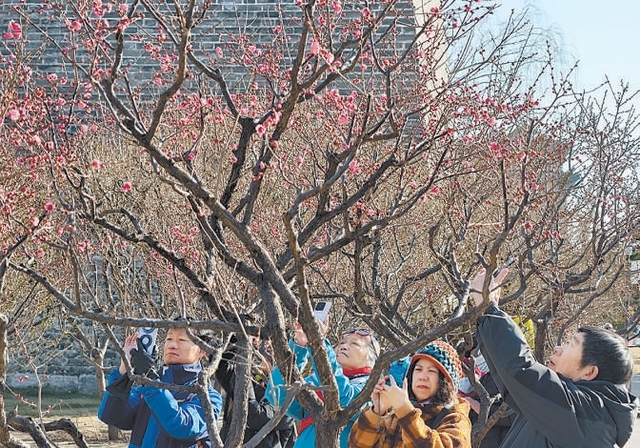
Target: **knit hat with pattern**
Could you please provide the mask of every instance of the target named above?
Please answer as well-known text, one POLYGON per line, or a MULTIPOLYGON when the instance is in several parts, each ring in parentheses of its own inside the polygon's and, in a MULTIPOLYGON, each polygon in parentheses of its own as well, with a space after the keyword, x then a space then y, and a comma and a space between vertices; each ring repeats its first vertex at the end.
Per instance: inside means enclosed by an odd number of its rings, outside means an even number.
POLYGON ((416 362, 421 358, 425 358, 435 363, 436 367, 440 370, 447 379, 453 383, 455 390, 459 389, 459 382, 463 375, 460 359, 454 347, 443 341, 438 340, 430 343, 422 349, 420 349, 412 356, 409 371, 412 372, 416 362))

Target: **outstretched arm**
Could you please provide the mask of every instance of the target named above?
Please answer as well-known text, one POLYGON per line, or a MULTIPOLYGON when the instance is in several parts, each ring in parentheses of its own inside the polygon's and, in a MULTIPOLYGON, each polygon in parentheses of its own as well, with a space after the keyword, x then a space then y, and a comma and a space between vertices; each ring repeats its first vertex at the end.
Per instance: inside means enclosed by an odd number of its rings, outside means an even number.
MULTIPOLYGON (((519 327, 497 304, 500 296, 500 283, 506 275, 505 271, 491 280, 489 298, 491 303, 477 322, 477 331, 478 347, 485 358, 495 381, 505 400, 515 410, 521 413, 534 428, 559 445, 575 444, 575 434, 582 433, 575 410, 575 403, 589 398, 573 383, 562 378, 555 372, 536 360, 519 327)), ((484 281, 485 271, 481 270, 472 283, 472 298, 476 304, 484 303, 480 292, 484 281)))

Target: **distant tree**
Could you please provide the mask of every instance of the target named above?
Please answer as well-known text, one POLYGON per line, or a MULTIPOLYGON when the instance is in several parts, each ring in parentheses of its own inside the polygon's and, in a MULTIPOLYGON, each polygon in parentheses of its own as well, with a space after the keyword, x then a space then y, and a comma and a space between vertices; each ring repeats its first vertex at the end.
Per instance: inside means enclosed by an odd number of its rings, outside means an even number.
MULTIPOLYGON (((39 206, 19 209, 23 220, 46 211, 46 222, 8 262, 13 276, 25 275, 42 287, 66 314, 102 325, 107 334, 117 327, 176 325, 173 318, 190 316, 189 327, 216 329, 222 347, 230 334, 255 334, 260 324, 272 331, 276 362, 291 381, 291 391, 309 412, 318 428, 317 446, 336 446, 338 431, 368 398, 374 381, 351 406, 341 409, 319 329, 311 312, 315 299, 335 302, 329 337, 334 340, 346 326, 365 323, 381 335, 386 348, 371 376, 376 379, 392 361, 442 336, 454 342, 469 336, 477 311, 467 306, 469 279, 481 265, 492 270, 513 259, 504 302, 509 310, 538 322, 539 349, 579 318, 596 319, 593 307, 621 279, 622 251, 638 221, 634 115, 621 100, 611 116, 601 103, 573 94, 565 74, 557 73, 552 54, 542 52, 530 39, 530 25, 520 18, 507 23, 499 34, 479 42, 473 35, 494 6, 474 1, 410 2, 354 2, 318 1, 275 6, 251 28, 248 9, 237 5, 232 22, 223 7, 207 2, 168 3, 143 1, 130 4, 95 2, 52 2, 29 9, 23 4, 9 11, 21 30, 5 36, 5 48, 18 58, 26 42, 42 42, 42 52, 59 58, 48 67, 33 58, 21 70, 31 69, 32 77, 18 88, 5 111, 3 160, 20 160, 41 173, 31 199, 39 206), (292 366, 286 331, 297 319, 308 335, 325 388, 322 403, 313 391, 297 385, 302 375, 292 366)), ((244 419, 238 410, 226 446, 241 446, 244 419)), ((222 447, 215 425, 209 421, 213 444, 222 447)), ((18 235, 13 217, 7 235, 18 235)))

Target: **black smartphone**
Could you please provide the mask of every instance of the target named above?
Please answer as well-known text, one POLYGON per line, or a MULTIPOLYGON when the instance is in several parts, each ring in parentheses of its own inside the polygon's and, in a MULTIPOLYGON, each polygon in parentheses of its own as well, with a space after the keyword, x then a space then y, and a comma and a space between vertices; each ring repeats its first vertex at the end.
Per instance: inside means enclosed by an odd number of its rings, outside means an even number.
POLYGON ((143 347, 148 354, 152 354, 155 346, 158 332, 158 329, 154 328, 147 327, 143 327, 138 329, 138 339, 140 339, 143 347))

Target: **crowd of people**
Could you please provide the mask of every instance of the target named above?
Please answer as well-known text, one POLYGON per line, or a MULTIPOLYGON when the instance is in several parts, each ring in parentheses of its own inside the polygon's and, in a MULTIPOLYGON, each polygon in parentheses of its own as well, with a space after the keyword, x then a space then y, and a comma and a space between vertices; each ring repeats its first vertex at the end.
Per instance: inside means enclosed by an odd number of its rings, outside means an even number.
MULTIPOLYGON (((486 272, 482 269, 472 282, 470 295, 474 304, 485 308, 477 323, 474 371, 487 392, 496 396, 495 407, 506 402, 509 410, 482 442, 481 448, 506 447, 530 448, 545 447, 624 447, 631 435, 638 400, 628 391, 634 363, 625 341, 610 330, 597 327, 581 327, 565 344, 556 347, 546 363, 537 362, 519 327, 498 305, 501 283, 508 270, 492 276, 488 303, 482 295, 486 272)), ((447 342, 438 339, 391 365, 388 373, 377 381, 366 404, 340 432, 340 447, 426 447, 471 448, 472 423, 480 413, 480 405, 465 378, 459 353, 447 342)), ((158 369, 153 356, 142 348, 136 334, 124 340, 125 359, 110 375, 108 387, 99 410, 99 418, 106 423, 131 432, 130 447, 211 447, 203 405, 197 394, 159 387, 153 381, 185 386, 192 385, 197 381, 205 351, 191 339, 183 327, 168 330, 163 346, 163 367, 158 369), (133 382, 126 371, 129 363, 133 374, 145 376, 149 381, 133 382)), ((224 442, 228 435, 235 401, 236 366, 244 360, 251 364, 251 386, 246 410, 247 422, 243 441, 248 442, 269 422, 272 429, 260 440, 259 448, 315 447, 317 429, 314 420, 295 398, 278 422, 271 422, 286 399, 287 384, 268 349, 268 334, 255 341, 254 359, 238 359, 233 339, 219 364, 215 377, 224 397, 213 387, 209 387, 209 400, 216 419, 222 415, 220 436, 224 442)), ((362 328, 345 330, 335 349, 326 339, 324 344, 336 383, 341 407, 346 408, 364 389, 380 351, 380 345, 371 331, 362 328)), ((309 372, 303 381, 317 388, 318 397, 322 401, 321 382, 306 335, 298 324, 289 343, 299 372, 309 372)), ((326 330, 324 322, 319 322, 322 331, 326 330)))

